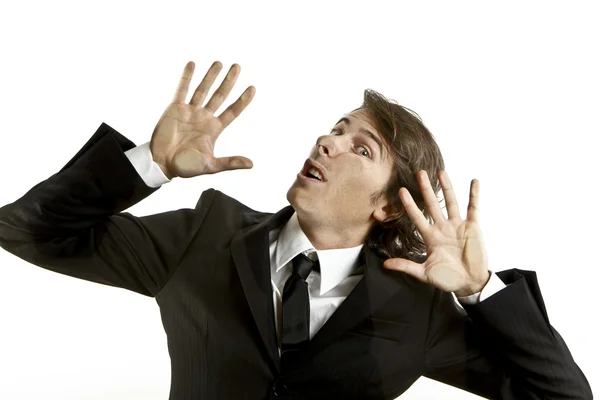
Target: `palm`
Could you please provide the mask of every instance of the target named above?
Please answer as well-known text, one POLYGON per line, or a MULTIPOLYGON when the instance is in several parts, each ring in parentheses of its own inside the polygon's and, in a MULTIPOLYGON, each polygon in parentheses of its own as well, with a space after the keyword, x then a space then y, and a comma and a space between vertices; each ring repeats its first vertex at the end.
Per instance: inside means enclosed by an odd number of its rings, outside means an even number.
POLYGON ((400 258, 392 258, 385 261, 383 265, 387 268, 406 272, 420 280, 446 292, 455 292, 458 297, 480 291, 490 277, 483 238, 478 221, 479 182, 473 179, 466 220, 461 219, 456 199, 449 179, 445 171, 441 171, 439 175, 448 211, 448 218, 444 217, 425 171, 416 175, 428 210, 434 221, 432 226, 417 206, 407 190, 400 190, 400 195, 404 208, 424 240, 426 247, 427 257, 423 264, 400 258))
POLYGON ((215 62, 211 67, 194 94, 189 104, 185 104, 185 100, 194 68, 194 63, 187 63, 173 102, 167 108, 161 117, 154 130, 150 146, 156 162, 166 167, 174 176, 189 177, 206 174, 212 174, 226 170, 252 167, 252 162, 246 157, 238 156, 218 158, 214 156, 214 148, 217 139, 224 129, 242 112, 252 99, 255 90, 252 86, 248 87, 242 96, 217 117, 213 114, 226 98, 235 82, 239 71, 237 64, 233 65, 223 83, 215 92, 206 106, 202 107, 203 102, 209 89, 221 68, 220 63, 215 62))
POLYGON ((484 253, 479 250, 483 248, 483 239, 478 225, 468 221, 461 221, 457 224, 453 221, 449 221, 432 233, 430 243, 427 247, 427 258, 423 265, 426 282, 446 292, 453 292, 467 285, 470 279, 477 276, 481 265, 488 265, 484 253))
POLYGON ((203 174, 211 174, 221 171, 216 168, 217 164, 214 154, 214 148, 216 140, 224 128, 221 122, 202 108, 198 109, 188 105, 170 104, 156 127, 157 134, 153 137, 156 146, 171 149, 167 166, 178 177, 191 177, 203 174))

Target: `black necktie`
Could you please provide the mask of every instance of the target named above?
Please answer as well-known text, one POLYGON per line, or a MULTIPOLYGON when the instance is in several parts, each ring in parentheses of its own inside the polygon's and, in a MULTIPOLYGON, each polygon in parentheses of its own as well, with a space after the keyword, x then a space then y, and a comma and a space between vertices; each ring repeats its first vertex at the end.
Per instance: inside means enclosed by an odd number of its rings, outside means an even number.
POLYGON ((303 347, 309 340, 309 318, 310 314, 308 290, 307 284, 305 280, 313 269, 319 271, 319 261, 313 261, 300 252, 292 261, 293 265, 293 272, 286 282, 284 287, 282 299, 282 335, 281 354, 282 370, 285 371, 292 355, 303 347))

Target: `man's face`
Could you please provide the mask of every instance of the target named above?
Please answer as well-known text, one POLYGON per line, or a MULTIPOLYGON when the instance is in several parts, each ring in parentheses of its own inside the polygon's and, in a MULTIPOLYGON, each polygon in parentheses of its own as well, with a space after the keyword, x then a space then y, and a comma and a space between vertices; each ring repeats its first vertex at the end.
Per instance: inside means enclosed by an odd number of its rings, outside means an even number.
POLYGON ((326 226, 342 229, 360 230, 373 224, 373 212, 387 203, 384 197, 376 204, 372 203, 370 197, 384 187, 392 176, 393 160, 385 152, 383 139, 375 128, 368 114, 363 110, 357 110, 344 116, 332 129, 330 134, 319 137, 309 156, 309 158, 287 193, 287 198, 303 222, 311 225, 326 226), (322 171, 321 180, 310 177, 311 165, 322 171), (310 159, 316 163, 311 164, 310 159))

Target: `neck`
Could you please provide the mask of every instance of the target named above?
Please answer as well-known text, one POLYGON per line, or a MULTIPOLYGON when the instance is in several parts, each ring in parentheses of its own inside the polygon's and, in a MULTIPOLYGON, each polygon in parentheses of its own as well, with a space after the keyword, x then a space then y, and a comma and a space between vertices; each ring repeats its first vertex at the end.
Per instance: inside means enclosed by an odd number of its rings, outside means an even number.
POLYGON ((320 223, 303 218, 298 213, 298 222, 302 230, 316 250, 324 250, 356 247, 363 244, 369 230, 368 226, 362 227, 336 226, 326 223, 320 223))

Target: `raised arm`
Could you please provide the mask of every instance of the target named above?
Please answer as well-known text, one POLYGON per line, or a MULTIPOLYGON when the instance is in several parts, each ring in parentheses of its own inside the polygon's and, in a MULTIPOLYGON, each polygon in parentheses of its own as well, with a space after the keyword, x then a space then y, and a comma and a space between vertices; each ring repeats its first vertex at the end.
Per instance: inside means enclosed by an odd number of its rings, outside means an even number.
MULTIPOLYGON (((183 209, 139 218, 123 211, 159 189, 147 186, 125 154, 134 144, 104 122, 76 155, 57 173, 36 185, 16 201, 0 208, 0 246, 9 252, 35 265, 60 273, 86 280, 127 289, 149 296, 155 296, 167 282, 195 233, 202 228, 203 221, 216 192, 212 190, 205 191, 194 209, 183 209)), ((201 105, 221 66, 218 62, 213 64, 199 86, 189 104, 184 104, 194 67, 191 62, 186 65, 174 99, 160 119, 153 133, 150 148, 152 157, 167 177, 190 177, 232 169, 253 167, 249 159, 241 157, 215 158, 212 151, 216 139, 223 129, 237 117, 250 102, 254 93, 253 87, 249 87, 244 94, 218 117, 212 115, 228 95, 239 73, 239 66, 234 64, 227 76, 205 107, 201 105)))
POLYGON ((482 302, 473 305, 463 304, 464 311, 457 306, 451 294, 440 291, 436 292, 431 311, 425 351, 426 369, 424 376, 490 399, 570 399, 591 400, 593 396, 588 380, 575 361, 564 339, 550 323, 535 271, 512 269, 498 272, 499 276, 508 286, 482 302))

